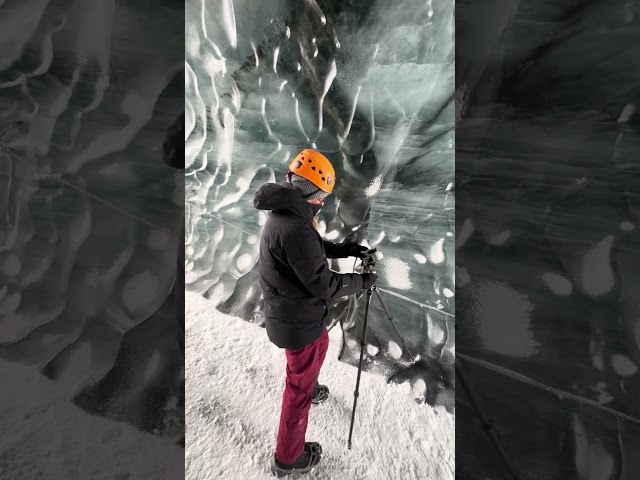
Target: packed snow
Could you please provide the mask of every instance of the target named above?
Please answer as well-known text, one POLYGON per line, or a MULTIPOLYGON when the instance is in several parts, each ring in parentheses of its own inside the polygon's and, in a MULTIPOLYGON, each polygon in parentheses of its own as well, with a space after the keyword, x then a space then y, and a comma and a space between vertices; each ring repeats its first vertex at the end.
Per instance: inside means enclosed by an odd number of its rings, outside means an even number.
POLYGON ((0 478, 4 480, 42 479, 53 480, 88 479, 96 480, 182 478, 184 450, 178 446, 169 438, 145 433, 128 424, 90 415, 72 403, 66 388, 42 375, 40 371, 34 368, 0 360, 0 376, 3 380, 0 397, 0 478))
MULTIPOLYGON (((240 479, 270 479, 270 459, 274 452, 284 383, 286 362, 284 352, 269 342, 265 330, 257 325, 218 312, 211 302, 199 295, 187 293, 186 344, 186 419, 187 425, 185 467, 187 480, 240 479)), ((324 451, 321 463, 304 477, 310 480, 367 479, 375 480, 394 479, 448 480, 454 478, 454 416, 415 401, 424 397, 428 385, 418 382, 413 387, 408 384, 387 384, 385 378, 364 372, 362 376, 351 450, 346 449, 357 369, 337 360, 342 330, 335 328, 330 331, 330 346, 319 380, 328 386, 331 393, 329 400, 311 408, 306 441, 320 441, 324 451)))

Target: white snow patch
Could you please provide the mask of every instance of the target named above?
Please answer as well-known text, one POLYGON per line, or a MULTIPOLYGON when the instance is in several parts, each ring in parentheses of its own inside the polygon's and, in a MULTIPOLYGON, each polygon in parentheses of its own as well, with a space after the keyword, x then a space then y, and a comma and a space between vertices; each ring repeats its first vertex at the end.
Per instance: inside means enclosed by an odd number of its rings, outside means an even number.
POLYGON ((385 237, 385 233, 383 230, 375 241, 371 243, 372 246, 376 246, 376 245, 380 244, 385 237))
POLYGON ((184 478, 184 450, 176 445, 172 439, 145 433, 130 425, 86 413, 71 401, 69 392, 62 383, 49 380, 36 368, 0 360, 0 376, 3 380, 2 389, 2 405, 0 409, 0 431, 7 434, 0 436, 0 451, 7 452, 0 471, 2 479, 39 478, 52 478, 52 467, 57 473, 56 478, 90 478, 94 480, 175 478, 184 478), (12 457, 11 452, 20 452, 12 457))
POLYGON ((398 344, 393 341, 389 341, 389 343, 388 350, 390 355, 395 359, 399 359, 402 355, 402 351, 398 344))
POLYGON ((257 237, 253 235, 247 238, 247 243, 250 245, 255 245, 257 242, 257 237))
POLYGON ((608 235, 584 256, 582 270, 582 281, 583 287, 589 295, 598 296, 610 292, 614 286, 614 278, 613 271, 610 264, 610 255, 614 239, 613 235, 608 235))
POLYGON ((431 336, 433 341, 437 344, 439 344, 443 341, 445 336, 444 332, 438 325, 434 325, 433 328, 433 332, 431 336))
POLYGON ((446 298, 450 298, 454 296, 454 292, 448 288, 444 288, 443 291, 443 293, 446 298))
POLYGON ((605 391, 607 385, 603 382, 601 382, 596 385, 596 387, 592 387, 593 390, 599 393, 597 400, 600 404, 610 403, 613 399, 613 398, 609 393, 605 391))
POLYGON ((245 273, 247 271, 251 268, 252 258, 251 254, 245 253, 243 254, 237 259, 236 264, 238 269, 241 273, 245 273))
POLYGON ((581 479, 582 478, 592 480, 606 480, 612 477, 614 464, 612 456, 603 446, 600 440, 596 438, 590 441, 590 437, 577 416, 574 416, 574 427, 576 451, 575 458, 576 468, 581 479))
POLYGON ((376 356, 379 352, 379 348, 373 345, 369 344, 367 346, 367 350, 368 354, 372 356, 376 356))
POLYGON ((414 257, 417 262, 421 264, 425 264, 427 261, 427 257, 421 254, 414 254, 414 257))
POLYGON ((456 283, 458 287, 462 287, 466 285, 470 280, 470 276, 466 268, 456 266, 455 269, 456 273, 455 280, 456 278, 456 283))
POLYGON ((548 272, 543 275, 543 279, 551 291, 555 294, 561 296, 567 296, 571 294, 573 287, 571 281, 565 277, 555 273, 548 272))
POLYGON ((628 103, 630 104, 625 105, 617 121, 621 123, 628 122, 632 117, 635 112, 636 108, 634 104, 632 103, 628 103))
POLYGON ((386 257, 383 264, 385 274, 388 284, 398 289, 407 290, 411 289, 413 285, 410 278, 410 266, 400 259, 393 257, 386 257))
POLYGON ((423 379, 419 379, 413 384, 412 389, 416 398, 422 401, 426 400, 427 392, 427 387, 425 382, 423 379))
POLYGON ((339 235, 339 231, 335 230, 333 230, 326 234, 326 239, 329 240, 333 240, 337 239, 339 235))
POLYGON ((469 217, 464 222, 459 233, 458 233, 455 244, 455 248, 457 249, 464 245, 470 237, 475 230, 475 226, 473 222, 469 217))
POLYGON ((367 197, 371 197, 378 193, 381 187, 382 183, 382 176, 380 175, 378 176, 377 176, 372 180, 370 185, 365 189, 365 194, 367 197))
POLYGON ((475 308, 478 319, 480 337, 487 348, 495 352, 514 357, 530 356, 537 352, 539 344, 534 338, 530 330, 531 316, 534 306, 527 297, 502 284, 491 282, 482 285, 473 292, 475 308))
POLYGON ((487 241, 490 245, 497 246, 504 244, 510 237, 511 235, 511 230, 507 230, 500 233, 494 235, 487 239, 487 241))
POLYGON ((598 350, 599 351, 594 352, 592 356, 592 361, 595 367, 600 370, 604 370, 604 362, 603 358, 602 351, 598 350))
POLYGON ((246 177, 239 177, 236 181, 236 187, 237 187, 242 190, 246 190, 250 185, 251 179, 246 177))
POLYGON ((632 223, 628 221, 624 221, 620 223, 620 228, 624 231, 632 231, 635 229, 635 225, 632 223))
POLYGON ((440 238, 430 249, 430 254, 431 262, 435 264, 439 264, 443 262, 445 258, 443 248, 444 238, 440 238))
POLYGON ((635 374, 638 370, 638 366, 631 360, 626 356, 618 354, 613 355, 611 360, 613 368, 619 376, 631 376, 635 374))
MULTIPOLYGON (((256 325, 214 311, 211 301, 187 292, 186 339, 186 414, 187 422, 185 460, 186 478, 192 480, 237 479, 268 480, 270 460, 274 451, 284 383, 286 362, 284 352, 270 343, 264 330, 256 325)), ((329 332, 330 344, 319 381, 329 387, 331 395, 326 404, 311 407, 306 439, 321 442, 324 451, 322 460, 308 478, 316 480, 326 480, 347 478, 453 480, 455 460, 455 417, 444 412, 438 415, 429 406, 415 402, 415 392, 406 386, 387 384, 384 377, 366 372, 362 374, 354 434, 355 441, 350 452, 346 447, 357 368, 337 361, 341 340, 341 329, 335 328, 329 332)), ((417 382, 414 391, 423 387, 417 382)))

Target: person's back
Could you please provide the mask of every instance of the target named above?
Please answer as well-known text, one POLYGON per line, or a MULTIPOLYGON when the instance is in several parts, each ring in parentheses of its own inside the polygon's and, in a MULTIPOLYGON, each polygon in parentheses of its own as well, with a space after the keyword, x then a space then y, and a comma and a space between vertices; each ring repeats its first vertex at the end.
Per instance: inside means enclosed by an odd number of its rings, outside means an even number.
POLYGON ((290 185, 267 184, 256 193, 255 208, 272 210, 263 229, 260 246, 260 277, 264 298, 265 325, 270 340, 280 348, 299 349, 320 337, 328 309, 325 302, 331 298, 347 295, 361 291, 363 287, 362 277, 358 274, 339 275, 330 270, 322 240, 313 226, 313 209, 302 197, 299 191, 290 185))

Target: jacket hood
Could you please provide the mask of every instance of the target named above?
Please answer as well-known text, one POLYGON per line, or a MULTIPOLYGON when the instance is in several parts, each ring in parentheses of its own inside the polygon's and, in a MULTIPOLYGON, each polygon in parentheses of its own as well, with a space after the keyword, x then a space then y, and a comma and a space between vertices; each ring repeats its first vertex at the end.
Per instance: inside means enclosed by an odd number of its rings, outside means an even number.
POLYGON ((310 222, 313 220, 313 208, 302 196, 300 191, 288 183, 283 184, 267 183, 261 187, 256 193, 254 199, 254 207, 259 210, 269 210, 277 212, 288 212, 304 219, 310 222))

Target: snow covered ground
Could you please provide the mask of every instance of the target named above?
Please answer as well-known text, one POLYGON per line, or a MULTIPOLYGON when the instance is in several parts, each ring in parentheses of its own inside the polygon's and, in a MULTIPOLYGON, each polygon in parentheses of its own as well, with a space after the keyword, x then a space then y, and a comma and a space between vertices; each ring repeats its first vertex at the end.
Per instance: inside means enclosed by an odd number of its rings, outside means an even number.
POLYGON ((73 404, 64 388, 44 376, 34 368, 0 360, 0 377, 2 381, 0 388, 0 480, 15 480, 45 479, 50 480, 74 480, 79 479, 106 480, 124 479, 135 480, 168 478, 177 480, 183 476, 182 459, 185 451, 174 444, 171 439, 144 433, 125 423, 112 421, 88 414, 73 404))
MULTIPOLYGON (((216 311, 211 302, 196 294, 187 294, 186 343, 186 480, 236 479, 255 480, 271 478, 269 473, 270 459, 274 451, 285 375, 285 353, 270 343, 263 328, 216 311)), ((331 397, 326 403, 311 408, 306 440, 320 442, 324 451, 321 463, 304 478, 319 480, 365 479, 378 480, 396 479, 447 480, 454 478, 455 418, 442 410, 436 411, 426 405, 417 403, 409 385, 386 384, 384 377, 362 373, 352 450, 346 448, 357 368, 337 361, 341 331, 336 327, 330 331, 330 346, 319 380, 331 389, 331 397)))

